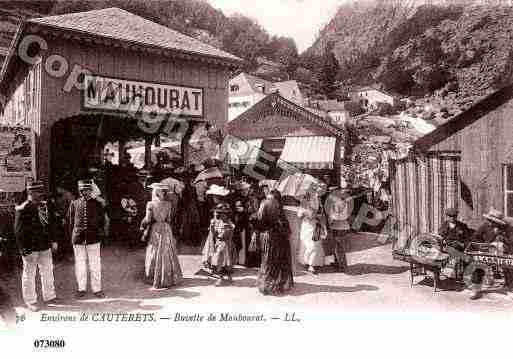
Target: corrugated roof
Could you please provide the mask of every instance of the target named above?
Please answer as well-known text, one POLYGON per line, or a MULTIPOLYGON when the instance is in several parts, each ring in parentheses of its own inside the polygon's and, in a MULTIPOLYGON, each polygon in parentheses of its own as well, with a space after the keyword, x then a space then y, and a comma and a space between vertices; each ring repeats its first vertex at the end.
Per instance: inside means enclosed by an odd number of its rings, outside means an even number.
POLYGON ((144 45, 194 54, 203 55, 224 59, 237 62, 242 61, 240 58, 171 29, 118 8, 107 8, 104 9, 31 19, 27 23, 44 25, 65 30, 76 31, 119 40, 129 42, 139 43, 144 45))

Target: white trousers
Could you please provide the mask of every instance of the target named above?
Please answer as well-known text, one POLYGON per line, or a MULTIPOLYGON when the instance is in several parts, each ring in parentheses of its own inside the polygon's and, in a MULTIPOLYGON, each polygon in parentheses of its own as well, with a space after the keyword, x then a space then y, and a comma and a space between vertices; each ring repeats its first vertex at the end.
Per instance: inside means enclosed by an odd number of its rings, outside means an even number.
POLYGON ((22 256, 23 263, 22 284, 22 293, 25 303, 30 304, 37 304, 36 282, 36 272, 39 267, 39 274, 40 272, 43 300, 48 301, 56 298, 54 283, 53 262, 51 250, 50 249, 43 251, 35 251, 26 256, 22 256))
POLYGON ((101 266, 100 243, 94 243, 96 244, 82 245, 74 245, 75 267, 75 273, 79 291, 86 291, 87 287, 88 267, 89 269, 91 284, 91 288, 94 293, 98 292, 102 290, 101 281, 101 266))

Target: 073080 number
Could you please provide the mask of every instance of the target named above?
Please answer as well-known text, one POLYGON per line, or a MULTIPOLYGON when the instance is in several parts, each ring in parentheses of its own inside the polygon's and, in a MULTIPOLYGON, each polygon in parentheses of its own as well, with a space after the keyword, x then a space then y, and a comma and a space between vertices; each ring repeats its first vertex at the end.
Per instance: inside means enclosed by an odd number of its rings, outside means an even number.
POLYGON ((34 347, 39 349, 48 348, 64 348, 65 346, 65 341, 62 339, 48 340, 50 339, 37 339, 35 340, 34 341, 34 347))

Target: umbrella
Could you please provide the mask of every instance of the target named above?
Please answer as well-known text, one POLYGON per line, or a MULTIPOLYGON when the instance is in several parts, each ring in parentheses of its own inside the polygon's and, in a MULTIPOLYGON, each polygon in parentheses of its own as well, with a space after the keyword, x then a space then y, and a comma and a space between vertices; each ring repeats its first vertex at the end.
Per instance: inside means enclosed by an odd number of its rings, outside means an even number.
POLYGON ((312 176, 308 174, 300 173, 295 173, 285 178, 279 182, 276 188, 278 189, 282 196, 287 196, 300 197, 304 195, 309 192, 316 192, 322 194, 326 192, 327 185, 323 182, 312 176))
POLYGON ((222 179, 223 177, 223 173, 216 167, 211 167, 199 173, 198 175, 193 182, 193 184, 194 184, 200 181, 206 181, 212 179, 222 179))
POLYGON ((163 180, 160 183, 168 185, 170 188, 172 190, 177 193, 181 193, 185 187, 185 184, 182 182, 172 177, 168 177, 163 180))

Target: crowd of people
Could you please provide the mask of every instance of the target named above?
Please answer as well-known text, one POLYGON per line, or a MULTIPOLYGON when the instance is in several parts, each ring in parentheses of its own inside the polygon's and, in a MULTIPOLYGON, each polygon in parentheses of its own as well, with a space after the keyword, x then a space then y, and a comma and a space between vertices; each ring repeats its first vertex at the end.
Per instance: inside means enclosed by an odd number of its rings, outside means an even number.
MULTIPOLYGON (((343 271, 346 266, 344 236, 350 229, 337 203, 315 192, 293 200, 301 207, 298 214, 301 223, 298 253, 290 242, 291 227, 284 209, 284 200, 277 189, 271 189, 268 184, 251 183, 245 178, 234 179, 223 176, 205 179, 184 175, 179 179, 158 177, 154 175, 147 176, 144 186, 150 194, 144 210, 138 215, 137 205, 132 198, 121 198, 121 207, 127 214, 115 237, 125 241, 129 247, 137 249, 145 245, 145 279, 152 290, 161 290, 180 285, 184 277, 177 251, 181 245, 201 248, 203 269, 216 286, 230 285, 233 281, 232 274, 236 265, 258 269, 257 288, 263 295, 277 295, 289 290, 294 286, 293 262, 297 261, 313 273, 326 264, 325 257, 334 252, 337 268, 343 271), (328 231, 333 232, 334 244, 327 246, 328 231)), ((35 181, 27 185, 25 201, 16 206, 14 232, 23 263, 21 286, 23 299, 28 309, 35 311, 41 309, 36 290, 36 275, 39 273, 44 304, 59 302, 54 283, 53 259, 56 253, 63 252, 59 247, 69 245, 73 252, 77 299, 87 296, 88 280, 93 295, 103 299, 101 248, 109 236, 111 222, 109 205, 94 179, 94 171, 89 173, 77 182, 78 196, 61 196, 67 207, 60 216, 55 203, 46 198, 43 183, 35 181), (64 243, 56 233, 61 226, 64 243)))

